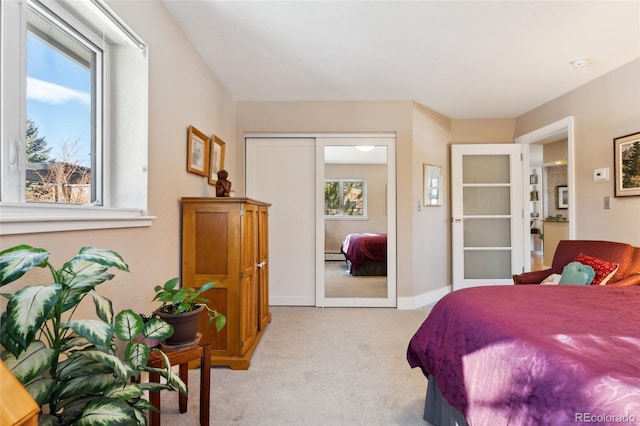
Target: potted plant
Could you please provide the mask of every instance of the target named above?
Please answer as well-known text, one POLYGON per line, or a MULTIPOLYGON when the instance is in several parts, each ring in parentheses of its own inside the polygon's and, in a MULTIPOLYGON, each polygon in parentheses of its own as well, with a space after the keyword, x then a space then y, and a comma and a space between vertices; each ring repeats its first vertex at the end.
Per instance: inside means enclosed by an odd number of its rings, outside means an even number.
POLYGON ((205 284, 197 290, 193 287, 177 286, 180 278, 176 277, 167 281, 163 286, 158 285, 154 288, 156 293, 152 301, 162 301, 162 305, 153 313, 172 325, 174 333, 164 341, 168 345, 186 345, 197 342, 199 319, 202 312, 206 311, 208 317, 207 328, 213 321, 218 332, 226 325, 226 317, 207 305, 208 299, 202 295, 217 283, 211 282, 205 284))
MULTIPOLYGON (((21 245, 0 252, 0 287, 15 281, 35 267, 46 268, 51 272, 52 284, 28 285, 11 294, 1 293, 8 300, 6 310, 0 319, 1 358, 28 391, 41 408, 39 425, 73 424, 78 425, 103 425, 146 424, 146 411, 154 408, 144 396, 144 391, 177 390, 186 393, 187 387, 170 368, 158 369, 147 367, 147 362, 151 349, 144 343, 133 340, 141 333, 148 337, 164 338, 172 333, 170 326, 157 317, 145 324, 140 315, 128 309, 114 315, 111 301, 95 292, 97 286, 114 277, 108 270, 113 267, 123 271, 129 271, 128 266, 117 252, 89 247, 82 248, 78 254, 58 269, 49 263, 49 252, 44 249, 21 245), (79 319, 74 316, 79 305, 85 298, 92 300, 95 307, 96 319, 79 319), (158 373, 166 379, 164 383, 132 383, 132 378, 137 379, 142 371, 158 373), (126 343, 124 351, 118 350, 116 339, 126 343)), ((170 363, 165 354, 159 351, 168 367, 170 363)))
POLYGON ((149 316, 143 313, 138 314, 141 318, 144 326, 142 331, 140 333, 134 340, 137 342, 143 342, 151 348, 158 346, 160 344, 160 340, 157 336, 153 335, 149 335, 146 332, 147 328, 147 324, 152 322, 154 319, 158 318, 155 313, 149 316))

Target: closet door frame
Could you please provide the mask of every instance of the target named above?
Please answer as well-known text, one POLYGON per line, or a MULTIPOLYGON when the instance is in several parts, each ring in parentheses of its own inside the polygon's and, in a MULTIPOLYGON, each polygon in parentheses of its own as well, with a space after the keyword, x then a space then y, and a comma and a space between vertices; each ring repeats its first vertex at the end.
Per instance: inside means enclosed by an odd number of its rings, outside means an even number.
MULTIPOLYGON (((315 306, 320 307, 397 307, 397 291, 396 270, 397 266, 396 219, 396 134, 391 132, 373 134, 363 133, 344 134, 336 133, 311 134, 307 133, 245 133, 245 139, 295 138, 313 138, 316 143, 315 165, 309 165, 315 169, 315 210, 316 214, 315 223, 315 295, 311 295, 315 300, 315 306), (387 204, 388 266, 387 286, 388 290, 387 298, 324 298, 324 232, 325 228, 324 207, 324 147, 328 145, 359 145, 361 144, 383 145, 387 147, 387 187, 386 196, 387 204)), ((245 183, 258 177, 251 176, 252 170, 245 168, 245 183)), ((247 186, 245 193, 249 197, 260 197, 259 193, 254 195, 247 186)), ((279 232, 289 232, 286 230, 270 229, 270 235, 279 232)), ((268 202, 273 200, 262 200, 268 202)))

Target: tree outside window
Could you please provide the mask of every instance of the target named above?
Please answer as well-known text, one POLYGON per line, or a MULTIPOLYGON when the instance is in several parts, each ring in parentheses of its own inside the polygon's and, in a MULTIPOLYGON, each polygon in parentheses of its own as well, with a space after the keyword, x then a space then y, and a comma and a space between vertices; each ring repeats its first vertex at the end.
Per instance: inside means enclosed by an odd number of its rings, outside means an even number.
POLYGON ((366 180, 360 179, 332 179, 325 181, 325 216, 334 217, 362 217, 366 216, 366 180))

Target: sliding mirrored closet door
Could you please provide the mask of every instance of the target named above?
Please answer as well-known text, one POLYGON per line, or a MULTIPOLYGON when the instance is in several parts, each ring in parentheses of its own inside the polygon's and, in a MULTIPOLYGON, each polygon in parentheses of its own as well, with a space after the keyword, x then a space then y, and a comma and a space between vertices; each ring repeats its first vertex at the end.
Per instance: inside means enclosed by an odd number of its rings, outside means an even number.
POLYGON ((322 275, 317 284, 317 306, 396 306, 395 275, 395 207, 389 200, 390 174, 389 159, 393 154, 393 138, 325 138, 319 139, 318 147, 324 160, 317 168, 325 174, 317 179, 322 183, 321 199, 323 208, 321 220, 324 224, 321 238, 324 242, 318 268, 322 275))
MULTIPOLYGON (((261 134, 246 136, 246 196, 271 203, 269 219, 270 304, 276 306, 351 306, 396 307, 396 293, 395 134, 367 136, 269 135, 261 134), (386 241, 379 240, 378 257, 386 255, 385 269, 386 275, 362 276, 350 274, 340 248, 348 234, 386 234, 386 241), (357 293, 346 287, 325 285, 325 275, 331 275, 331 271, 325 271, 325 258, 339 258, 331 262, 343 279, 353 283, 359 280, 362 291, 357 293), (359 151, 355 146, 374 146, 370 152, 359 151), (325 185, 333 199, 325 204, 325 185), (377 285, 365 284, 368 279, 379 281, 377 285), (334 218, 326 219, 325 212, 333 214, 334 218), (346 212, 350 218, 336 216, 346 212), (374 163, 373 156, 380 157, 374 163), (330 158, 325 165, 325 157, 330 158)), ((356 260, 357 271, 364 272, 371 265, 361 267, 356 260)))

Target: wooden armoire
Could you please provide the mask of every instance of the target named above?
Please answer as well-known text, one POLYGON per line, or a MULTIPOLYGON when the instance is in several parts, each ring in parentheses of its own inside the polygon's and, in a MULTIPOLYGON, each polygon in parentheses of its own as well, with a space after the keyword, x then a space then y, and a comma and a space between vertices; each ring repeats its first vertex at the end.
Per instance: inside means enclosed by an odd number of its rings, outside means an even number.
POLYGON ((183 197, 182 202, 182 266, 181 277, 182 285, 197 288, 208 282, 215 281, 216 285, 203 295, 209 299, 208 306, 227 316, 227 325, 218 333, 213 324, 207 327, 207 315, 202 315, 200 322, 201 342, 211 345, 211 365, 226 365, 234 369, 248 369, 252 355, 271 317, 269 310, 268 214, 270 204, 247 198, 223 198, 183 197))

